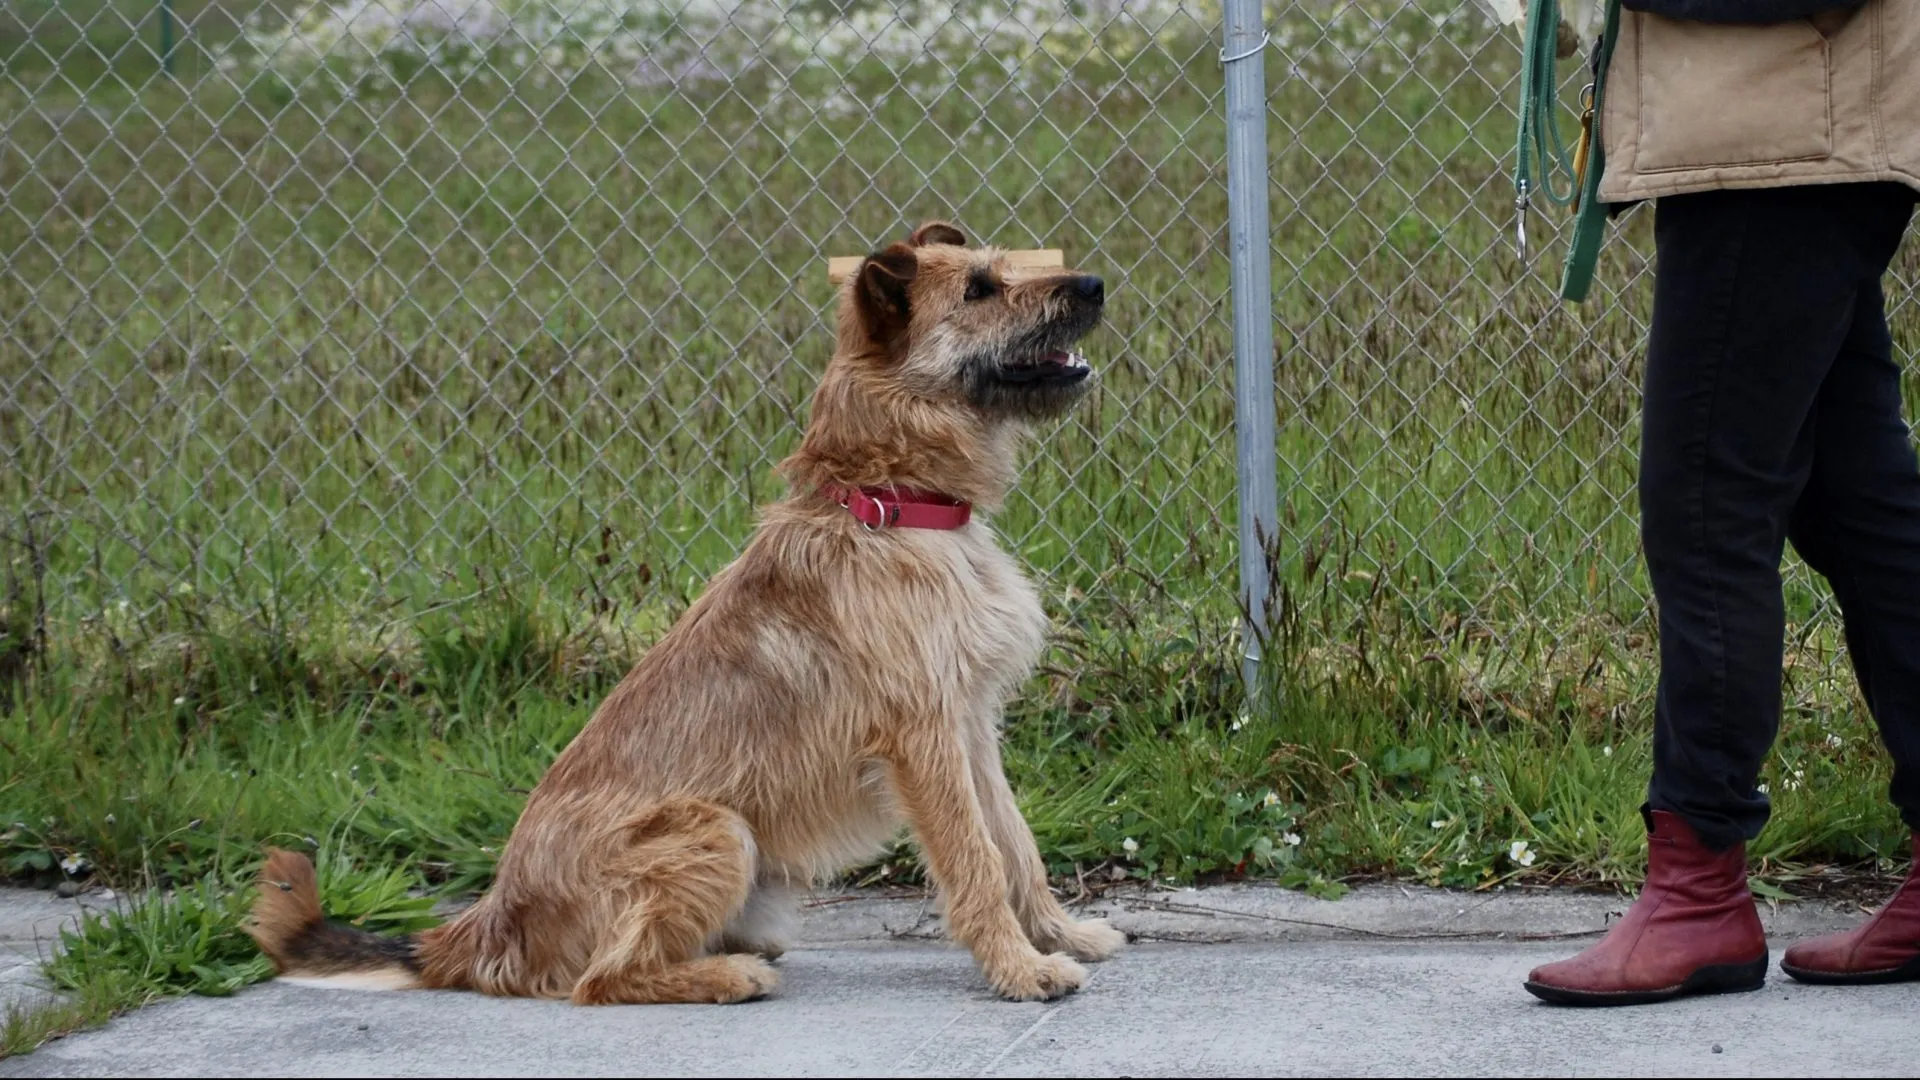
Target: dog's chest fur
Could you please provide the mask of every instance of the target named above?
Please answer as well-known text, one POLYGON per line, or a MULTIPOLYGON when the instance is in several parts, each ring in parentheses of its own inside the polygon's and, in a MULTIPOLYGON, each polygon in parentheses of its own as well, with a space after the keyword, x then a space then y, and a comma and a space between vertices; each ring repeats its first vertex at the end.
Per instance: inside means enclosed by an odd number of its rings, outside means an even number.
POLYGON ((918 533, 908 540, 912 559, 945 584, 937 609, 913 610, 914 593, 905 593, 898 602, 902 620, 922 622, 920 649, 930 682, 954 693, 956 711, 970 714, 984 709, 995 713, 1031 672, 1043 650, 1048 622, 1035 588, 984 526, 974 525, 959 531, 918 533))
MULTIPOLYGON (((781 634, 789 655, 797 647, 821 657, 837 656, 837 676, 820 685, 808 711, 826 722, 822 730, 842 730, 853 739, 804 778, 805 800, 821 810, 800 818, 787 813, 748 814, 761 846, 762 870, 772 879, 818 878, 872 857, 895 835, 903 816, 877 747, 888 744, 897 725, 936 725, 949 728, 971 747, 997 738, 1002 706, 1020 688, 1044 649, 1047 620, 1036 590, 986 527, 977 524, 951 532, 904 532, 865 538, 853 577, 835 587, 836 624, 809 645, 781 634), (826 718, 845 717, 848 727, 826 718)), ((789 811, 802 794, 791 786, 777 803, 789 811)))

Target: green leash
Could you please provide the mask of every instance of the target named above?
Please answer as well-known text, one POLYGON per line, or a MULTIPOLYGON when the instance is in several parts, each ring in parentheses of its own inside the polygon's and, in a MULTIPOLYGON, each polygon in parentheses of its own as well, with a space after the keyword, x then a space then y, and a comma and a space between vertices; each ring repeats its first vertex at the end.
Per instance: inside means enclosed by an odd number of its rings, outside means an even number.
POLYGON ((1596 198, 1604 168, 1604 152, 1593 128, 1604 98, 1606 78, 1618 29, 1619 0, 1607 0, 1602 33, 1591 54, 1592 80, 1582 93, 1582 129, 1579 141, 1570 155, 1560 130, 1556 46, 1560 20, 1558 0, 1529 0, 1525 24, 1521 95, 1515 177, 1516 237, 1521 260, 1527 259, 1526 217, 1536 193, 1555 205, 1573 207, 1574 227, 1560 289, 1562 299, 1581 303, 1589 292, 1607 219, 1607 207, 1596 198), (1555 171, 1567 177, 1564 187, 1555 188, 1555 171), (1543 172, 1536 183, 1536 162, 1543 172))

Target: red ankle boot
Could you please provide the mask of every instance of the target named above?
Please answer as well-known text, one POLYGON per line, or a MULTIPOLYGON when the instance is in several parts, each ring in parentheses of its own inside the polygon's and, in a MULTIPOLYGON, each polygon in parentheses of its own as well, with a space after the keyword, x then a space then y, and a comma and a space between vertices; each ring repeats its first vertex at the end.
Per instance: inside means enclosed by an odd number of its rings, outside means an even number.
POLYGON ((1883 907, 1862 925, 1850 931, 1827 935, 1789 947, 1782 961, 1781 969, 1798 981, 1820 984, 1871 984, 1920 980, 1920 831, 1911 838, 1916 863, 1903 884, 1883 907))
POLYGON ((1533 970, 1524 986, 1537 997, 1555 1004, 1624 1005, 1658 1002, 1686 995, 1750 991, 1763 986, 1768 958, 1767 944, 1747 882, 1743 845, 1721 853, 1707 848, 1682 818, 1664 811, 1652 811, 1649 820, 1649 864, 1645 889, 1603 939, 1575 957, 1533 970))

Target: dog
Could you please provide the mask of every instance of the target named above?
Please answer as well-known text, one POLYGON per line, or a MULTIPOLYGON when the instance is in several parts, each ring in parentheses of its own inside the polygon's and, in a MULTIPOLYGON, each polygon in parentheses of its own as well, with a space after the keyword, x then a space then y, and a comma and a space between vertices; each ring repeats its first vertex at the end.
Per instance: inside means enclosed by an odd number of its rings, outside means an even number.
POLYGON ((248 930, 283 978, 377 988, 446 988, 592 1004, 747 1001, 773 991, 795 889, 872 858, 909 822, 942 898, 949 934, 968 948, 994 991, 1011 1000, 1050 1000, 1082 986, 1086 962, 1109 959, 1126 939, 1103 920, 1074 921, 1050 892, 1043 862, 1004 775, 998 742, 1003 707, 1037 664, 1048 624, 1036 591, 976 512, 998 509, 1015 478, 1017 449, 1036 425, 1064 414, 1094 381, 1091 366, 1072 347, 1100 322, 1106 297, 1102 279, 1076 272, 1019 270, 948 223, 933 221, 865 259, 839 289, 836 349, 821 379, 801 445, 778 466, 790 493, 766 508, 751 541, 609 695, 532 792, 500 859, 492 890, 446 924, 408 938, 381 938, 325 919, 311 862, 296 852, 269 850, 248 930))

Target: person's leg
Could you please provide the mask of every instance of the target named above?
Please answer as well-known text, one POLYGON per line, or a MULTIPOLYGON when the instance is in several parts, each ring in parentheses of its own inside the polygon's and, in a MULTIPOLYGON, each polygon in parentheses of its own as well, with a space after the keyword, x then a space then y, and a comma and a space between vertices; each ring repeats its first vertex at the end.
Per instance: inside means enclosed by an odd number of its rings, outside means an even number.
POLYGON ((1659 611, 1660 676, 1655 709, 1655 760, 1649 806, 1677 814, 1712 848, 1725 850, 1757 835, 1769 810, 1756 782, 1778 726, 1784 622, 1779 570, 1790 519, 1814 464, 1815 399, 1849 332, 1857 293, 1879 275, 1864 271, 1844 200, 1860 191, 1850 188, 1711 193, 1662 201, 1657 209, 1655 306, 1647 362, 1640 478, 1643 547, 1659 611))
MULTIPOLYGON (((1789 538, 1808 564, 1828 579, 1844 615, 1849 656, 1895 768, 1890 795, 1914 834, 1913 847, 1920 854, 1920 469, 1908 424, 1902 419, 1901 370, 1894 357, 1880 288, 1862 291, 1848 339, 1818 398, 1815 460, 1811 479, 1793 515, 1789 538)), ((1920 979, 1920 876, 1913 875, 1873 917, 1856 928, 1794 945, 1782 960, 1782 969, 1799 980, 1821 983, 1875 983, 1920 979)), ((1911 212, 1911 200, 1896 197, 1879 212, 1903 225, 1911 212)))
MULTIPOLYGON (((1848 338, 1819 395, 1816 413, 1815 457, 1811 477, 1790 521, 1790 539, 1807 564, 1828 580, 1843 613, 1849 653, 1859 684, 1895 766, 1890 795, 1909 827, 1920 831, 1920 464, 1903 410, 1901 376, 1885 316, 1883 293, 1877 281, 1861 293, 1848 338)), ((1910 198, 1882 209, 1895 241, 1911 212, 1910 198)))
POLYGON ((1848 335, 1858 294, 1880 276, 1862 255, 1861 224, 1851 206, 1862 197, 1860 187, 1716 192, 1663 199, 1656 206, 1657 256, 1653 324, 1648 347, 1640 484, 1643 544, 1660 612, 1661 675, 1655 715, 1655 769, 1649 788, 1649 872, 1642 895, 1602 941, 1574 958, 1534 970, 1525 985, 1535 995, 1555 1003, 1616 1004, 1655 1001, 1692 993, 1756 989, 1764 983, 1767 947, 1746 883, 1743 842, 1764 824, 1768 804, 1756 788, 1760 768, 1777 729, 1784 625, 1779 572, 1790 516, 1814 468, 1817 395, 1848 335))

